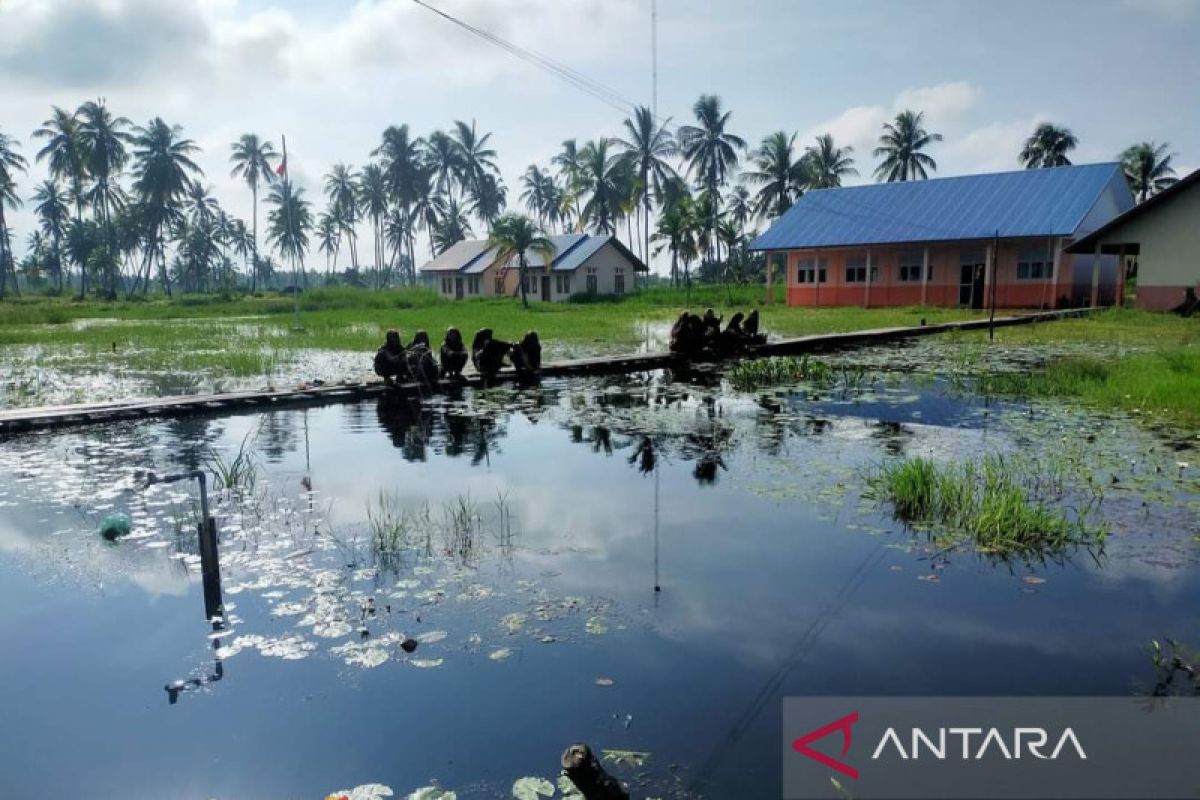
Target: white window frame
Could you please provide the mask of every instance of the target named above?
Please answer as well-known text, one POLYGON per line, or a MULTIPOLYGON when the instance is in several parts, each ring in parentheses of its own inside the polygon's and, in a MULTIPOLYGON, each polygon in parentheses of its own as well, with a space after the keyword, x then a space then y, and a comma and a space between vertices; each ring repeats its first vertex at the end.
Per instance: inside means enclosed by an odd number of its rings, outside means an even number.
POLYGON ((802 258, 797 261, 797 271, 796 278, 798 284, 810 284, 817 285, 827 283, 827 258, 802 258))

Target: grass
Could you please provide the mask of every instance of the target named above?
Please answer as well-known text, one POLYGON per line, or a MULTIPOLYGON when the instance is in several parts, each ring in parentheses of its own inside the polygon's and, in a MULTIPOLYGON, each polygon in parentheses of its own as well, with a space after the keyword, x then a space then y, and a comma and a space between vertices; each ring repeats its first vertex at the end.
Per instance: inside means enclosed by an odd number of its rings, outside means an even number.
POLYGON ((738 362, 727 373, 730 381, 734 388, 745 391, 771 386, 783 385, 804 381, 825 382, 831 378, 833 371, 827 363, 816 358, 805 355, 801 357, 782 357, 738 362))
POLYGON ((1003 556, 1059 553, 1073 546, 1102 545, 1107 533, 1105 526, 1091 522, 1090 506, 1069 514, 1049 500, 1062 500, 1063 480, 1058 474, 1044 474, 1035 464, 1020 464, 1000 456, 989 455, 980 460, 943 465, 924 458, 911 458, 885 464, 867 478, 874 497, 891 505, 895 517, 914 527, 935 528, 954 537, 966 537, 983 551, 1003 556))
MULTIPOLYGON (((528 311, 512 298, 484 298, 462 301, 445 300, 426 289, 400 289, 377 292, 343 288, 321 288, 301 295, 302 331, 292 332, 292 298, 281 295, 250 296, 224 299, 208 295, 130 302, 75 301, 61 298, 28 297, 0 302, 0 346, 31 344, 79 345, 101 352, 112 347, 168 350, 225 336, 225 332, 236 328, 249 337, 251 328, 280 348, 315 348, 362 351, 377 347, 384 331, 395 326, 409 335, 419 327, 430 331, 435 341, 450 324, 470 335, 477 328, 492 327, 500 337, 515 337, 535 328, 544 340, 629 347, 640 342, 638 324, 671 322, 686 305, 690 294, 678 289, 654 288, 621 298, 608 298, 586 303, 532 304, 528 311), (151 322, 201 320, 214 325, 156 325, 151 322), (93 325, 93 320, 112 321, 93 325)), ((978 317, 980 312, 913 308, 877 309, 843 308, 801 309, 780 304, 760 307, 764 328, 784 336, 916 324, 924 317, 930 322, 978 317)), ((713 307, 724 314, 762 304, 762 287, 696 287, 690 293, 691 309, 713 307)))
MULTIPOLYGON (((789 336, 978 318, 983 312, 940 308, 792 308, 779 303, 765 307, 762 287, 696 286, 690 291, 657 286, 622 298, 599 298, 587 303, 533 304, 527 311, 513 298, 484 298, 462 301, 444 300, 431 290, 412 288, 376 292, 342 287, 312 289, 301 296, 303 330, 292 331, 292 297, 275 293, 256 296, 182 295, 171 299, 104 302, 34 296, 0 301, 0 348, 31 345, 72 349, 89 363, 159 371, 209 371, 243 378, 269 374, 307 348, 370 353, 392 326, 407 336, 420 327, 429 331, 436 344, 445 328, 455 324, 469 337, 477 328, 492 327, 498 337, 513 339, 534 328, 553 349, 592 354, 632 350, 645 340, 647 325, 664 329, 688 303, 695 311, 711 306, 726 315, 758 305, 766 331, 789 336)), ((1102 345, 1116 357, 1075 356, 1060 359, 1041 372, 1022 376, 987 376, 978 388, 994 393, 1070 398, 1196 427, 1200 420, 1200 320, 1126 309, 1113 309, 1085 318, 998 329, 996 345, 1023 347, 1055 344, 1102 345)), ((795 380, 796 365, 783 363, 749 369, 735 380, 750 388, 795 380)), ((942 337, 950 353, 968 354, 989 347, 985 333, 962 333, 942 337)))
POLYGON ((1184 345, 1145 353, 1133 353, 1114 359, 1080 356, 1065 357, 1052 362, 1043 370, 1031 373, 1000 373, 979 377, 977 388, 981 393, 1025 397, 1040 397, 1077 399, 1099 407, 1118 408, 1146 417, 1151 422, 1177 422, 1192 427, 1200 427, 1200 347, 1184 345))

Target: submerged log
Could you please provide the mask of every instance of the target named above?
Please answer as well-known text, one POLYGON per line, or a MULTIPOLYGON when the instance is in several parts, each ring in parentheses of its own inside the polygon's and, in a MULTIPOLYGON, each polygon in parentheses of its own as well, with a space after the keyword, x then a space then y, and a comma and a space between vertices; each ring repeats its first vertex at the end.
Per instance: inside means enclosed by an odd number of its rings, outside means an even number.
POLYGON ((565 750, 561 759, 563 772, 583 795, 586 800, 630 800, 629 794, 619 781, 607 773, 588 745, 583 743, 572 744, 565 750))

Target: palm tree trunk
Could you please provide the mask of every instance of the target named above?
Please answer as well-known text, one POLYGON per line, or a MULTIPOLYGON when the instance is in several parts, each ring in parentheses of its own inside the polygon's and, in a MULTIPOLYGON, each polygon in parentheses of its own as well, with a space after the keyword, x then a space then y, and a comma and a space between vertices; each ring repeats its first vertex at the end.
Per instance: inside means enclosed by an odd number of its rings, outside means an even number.
POLYGON ((252 255, 251 282, 250 290, 252 295, 256 290, 259 266, 257 226, 257 187, 256 182, 251 184, 252 192, 252 222, 253 232, 252 255))
POLYGON ((523 307, 528 310, 528 305, 526 287, 526 262, 523 250, 519 255, 519 270, 520 290, 523 307))

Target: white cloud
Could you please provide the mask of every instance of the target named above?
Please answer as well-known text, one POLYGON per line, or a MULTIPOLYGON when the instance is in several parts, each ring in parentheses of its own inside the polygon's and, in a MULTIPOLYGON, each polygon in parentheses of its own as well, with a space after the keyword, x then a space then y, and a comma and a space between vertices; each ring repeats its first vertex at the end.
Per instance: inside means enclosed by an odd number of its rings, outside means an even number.
POLYGON ((897 112, 908 109, 924 112, 927 121, 943 123, 955 120, 973 109, 981 93, 979 88, 967 82, 959 81, 927 87, 903 90, 897 95, 893 107, 897 112))
POLYGON ((940 163, 955 168, 955 172, 986 172, 1010 170, 1018 168, 1017 157, 1025 140, 1039 123, 1047 121, 1048 115, 1038 113, 1027 119, 997 122, 973 129, 958 137, 948 140, 944 145, 946 156, 940 163))
POLYGON ((807 129, 801 137, 806 144, 819 134, 830 133, 839 145, 849 145, 854 148, 862 181, 870 178, 870 168, 863 169, 863 165, 871 163, 871 153, 876 146, 883 124, 892 120, 897 113, 904 110, 924 111, 927 129, 944 133, 947 128, 961 128, 964 119, 976 106, 981 90, 969 82, 958 81, 923 87, 905 88, 896 95, 889 107, 882 104, 850 107, 836 116, 807 129))
POLYGON ((1128 10, 1139 14, 1145 12, 1164 18, 1170 21, 1181 21, 1195 18, 1200 15, 1200 3, 1195 0, 1126 0, 1123 4, 1128 10))

